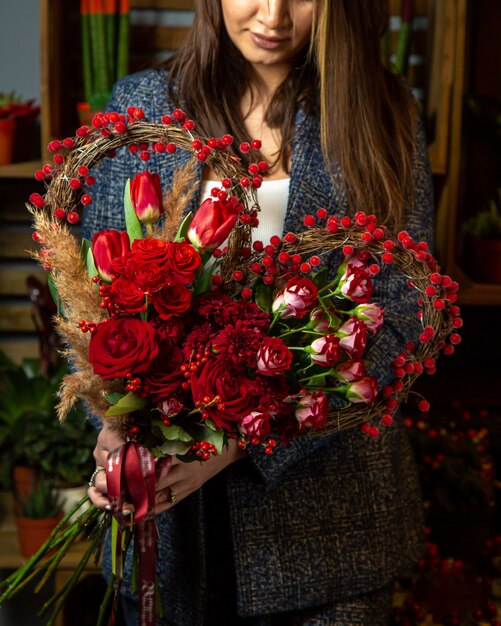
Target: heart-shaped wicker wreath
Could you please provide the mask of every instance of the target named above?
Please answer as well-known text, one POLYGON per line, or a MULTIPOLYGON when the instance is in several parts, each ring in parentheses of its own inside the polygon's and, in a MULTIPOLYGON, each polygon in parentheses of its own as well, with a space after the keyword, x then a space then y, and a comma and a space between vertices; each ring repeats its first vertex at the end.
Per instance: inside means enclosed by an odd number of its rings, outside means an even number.
MULTIPOLYGON (((194 124, 178 109, 158 123, 146 122, 140 109, 129 109, 127 116, 116 113, 97 114, 90 127, 79 127, 75 137, 49 143, 49 148, 54 154, 54 162, 36 173, 36 178, 46 184, 46 195, 31 194, 29 208, 34 215, 35 238, 43 247, 35 255, 52 274, 64 309, 64 316, 58 316, 57 325, 67 345, 86 349, 89 337, 79 332, 78 321, 91 317, 96 322, 105 319, 81 258, 79 245, 66 222, 78 222, 77 208, 92 203, 91 191, 84 188, 93 182, 90 169, 106 157, 112 157, 117 149, 126 146, 146 163, 152 152, 168 153, 180 148, 192 153, 194 162, 206 162, 222 180, 221 191, 237 196, 245 208, 232 234, 221 268, 222 281, 228 292, 234 295, 255 282, 260 274, 252 271, 252 265, 262 260, 265 253, 256 251, 250 257, 242 258, 242 248, 251 246, 251 223, 257 210, 256 191, 262 181, 264 163, 251 163, 245 171, 238 156, 228 149, 232 141, 231 137, 204 139, 194 134, 194 124), (237 268, 245 275, 236 283, 233 274, 237 268)), ((325 210, 312 207, 316 214, 305 219, 306 230, 302 233, 288 234, 267 251, 274 261, 267 266, 277 265, 279 253, 299 254, 304 259, 306 272, 310 256, 337 250, 362 252, 380 264, 394 264, 407 278, 409 289, 415 290, 422 330, 419 341, 394 358, 395 382, 381 390, 375 402, 367 406, 353 405, 331 413, 326 429, 332 431, 360 425, 369 434, 377 435, 379 423, 389 425, 397 408, 407 397, 411 387, 423 372, 434 373, 436 360, 440 353, 451 354, 460 339, 457 330, 463 324, 456 304, 458 284, 449 277, 440 273, 436 262, 423 243, 416 242, 404 231, 394 236, 372 218, 361 213, 340 219, 326 215, 325 210)), ((84 397, 94 411, 103 413, 107 405, 101 395, 111 387, 96 377, 85 357, 78 358, 71 349, 69 354, 78 370, 67 378, 61 392, 61 414, 65 413, 78 396, 84 397)), ((239 146, 242 153, 259 148, 259 142, 239 146)), ((427 402, 421 401, 420 410, 427 411, 427 402)), ((267 276, 265 264, 260 277, 267 276)))

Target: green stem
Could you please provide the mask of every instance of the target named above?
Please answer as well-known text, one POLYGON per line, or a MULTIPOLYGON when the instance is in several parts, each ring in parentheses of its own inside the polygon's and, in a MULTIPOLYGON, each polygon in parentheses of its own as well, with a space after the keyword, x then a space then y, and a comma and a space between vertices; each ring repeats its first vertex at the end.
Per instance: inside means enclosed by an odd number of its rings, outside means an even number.
POLYGON ((330 369, 320 373, 300 379, 299 380, 300 383, 306 381, 310 381, 315 379, 332 375, 334 371, 331 367, 330 369))
POLYGON ((112 574, 109 579, 105 594, 99 610, 98 618, 96 626, 104 626, 104 620, 106 616, 106 612, 110 602, 112 595, 116 577, 112 574))

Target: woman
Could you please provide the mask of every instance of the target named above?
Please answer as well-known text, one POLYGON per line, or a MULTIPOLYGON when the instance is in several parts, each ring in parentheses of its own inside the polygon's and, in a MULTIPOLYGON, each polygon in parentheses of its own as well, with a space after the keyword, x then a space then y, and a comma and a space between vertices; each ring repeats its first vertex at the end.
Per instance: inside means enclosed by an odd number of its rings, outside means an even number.
MULTIPOLYGON (((379 43, 385 20, 385 0, 196 0, 195 22, 190 35, 166 68, 142 72, 118 82, 108 109, 123 112, 131 105, 142 108, 152 121, 180 106, 197 122, 197 130, 206 137, 232 133, 236 145, 250 137, 262 139, 262 155, 273 165, 260 191, 261 227, 258 238, 281 231, 301 231, 303 216, 321 206, 337 216, 365 209, 392 227, 404 227, 415 239, 431 241, 432 199, 426 148, 410 94, 382 64, 379 43)), ((166 624, 203 625, 380 625, 388 623, 393 578, 420 555, 422 540, 421 502, 411 452, 402 426, 397 423, 378 439, 370 439, 354 430, 312 440, 297 440, 267 456, 259 449, 238 450, 235 446, 204 464, 176 462, 158 481, 159 579, 166 624)), ((390 361, 417 332, 414 297, 394 270, 387 270, 376 282, 377 298, 386 310, 386 323, 368 358, 380 385, 391 380, 390 361)), ((125 150, 100 166, 93 204, 84 221, 87 234, 106 228, 124 229, 120 207, 125 180, 143 167, 125 150)), ((180 151, 171 157, 152 156, 147 169, 160 172, 164 186, 171 181, 174 169, 189 158, 180 151)), ((121 443, 119 436, 103 428, 94 453, 98 467, 104 466, 107 453, 121 443)), ((99 472, 89 493, 96 506, 107 505, 105 472, 99 472)), ((135 624, 136 604, 127 579, 123 593, 129 624, 135 624)), ((212 171, 200 165, 200 193, 190 208, 195 208, 211 184, 212 171)))

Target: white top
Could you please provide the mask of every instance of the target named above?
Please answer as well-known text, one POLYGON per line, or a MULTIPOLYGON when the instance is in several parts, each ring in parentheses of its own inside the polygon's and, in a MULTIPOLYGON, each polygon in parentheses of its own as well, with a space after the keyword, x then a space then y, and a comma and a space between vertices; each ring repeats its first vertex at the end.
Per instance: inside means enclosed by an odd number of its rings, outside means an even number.
MULTIPOLYGON (((284 178, 286 179, 264 180, 260 188, 257 189, 257 199, 261 210, 258 215, 259 223, 258 227, 252 230, 252 237, 253 241, 260 240, 267 245, 271 236, 275 235, 282 236, 287 206, 290 178, 284 178)), ((215 187, 221 188, 221 181, 203 180, 201 190, 201 202, 210 197, 211 189, 215 187)))

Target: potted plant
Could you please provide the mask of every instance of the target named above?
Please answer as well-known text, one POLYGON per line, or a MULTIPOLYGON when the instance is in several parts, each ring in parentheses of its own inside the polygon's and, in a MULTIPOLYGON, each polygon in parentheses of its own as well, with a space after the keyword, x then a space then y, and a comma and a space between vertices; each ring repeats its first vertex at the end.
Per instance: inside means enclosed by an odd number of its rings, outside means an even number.
POLYGON ((465 255, 468 268, 473 278, 479 282, 501 284, 501 187, 497 198, 490 201, 488 209, 481 211, 466 221, 464 225, 465 241, 465 255))
POLYGON ((21 552, 24 557, 29 557, 36 553, 62 518, 62 502, 60 494, 55 490, 53 484, 42 478, 27 498, 19 500, 20 512, 15 520, 18 531, 21 552))
POLYGON ((78 103, 77 107, 81 123, 88 123, 91 119, 94 112, 102 110, 110 96, 113 84, 121 77, 128 73, 129 40, 129 0, 122 0, 118 3, 107 0, 81 0, 80 6, 81 22, 82 54, 82 70, 85 102, 78 103))
POLYGON ((24 100, 14 92, 9 93, 0 93, 0 165, 20 161, 29 160, 32 156, 35 124, 41 107, 35 105, 33 100, 24 100))
POLYGON ((37 313, 34 318, 39 340, 39 359, 24 359, 19 365, 0 352, 0 483, 4 488, 11 489, 13 477, 18 494, 23 498, 30 491, 38 473, 43 472, 54 479, 59 486, 84 486, 94 466, 92 451, 95 441, 95 430, 87 420, 81 407, 76 407, 64 422, 60 422, 56 414, 57 392, 63 377, 68 373, 67 366, 59 360, 57 338, 52 325, 52 318, 56 310, 47 286, 31 276, 28 280, 29 295, 37 313), (20 484, 19 474, 25 474, 21 478, 24 484, 20 484))
MULTIPOLYGON (((53 478, 59 485, 72 486, 85 484, 93 468, 92 450, 95 442, 95 431, 85 417, 81 408, 77 407, 63 423, 59 421, 56 414, 57 392, 63 377, 68 371, 63 363, 53 372, 47 375, 42 374, 39 359, 26 359, 19 365, 15 363, 4 354, 0 352, 0 451, 2 458, 1 477, 4 487, 10 487, 12 473, 19 467, 27 467, 36 473, 43 472, 53 478)), ((24 487, 18 484, 17 489, 21 496, 29 489, 34 479, 31 474, 24 482, 24 487)))

